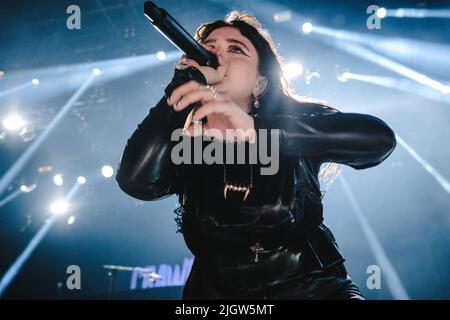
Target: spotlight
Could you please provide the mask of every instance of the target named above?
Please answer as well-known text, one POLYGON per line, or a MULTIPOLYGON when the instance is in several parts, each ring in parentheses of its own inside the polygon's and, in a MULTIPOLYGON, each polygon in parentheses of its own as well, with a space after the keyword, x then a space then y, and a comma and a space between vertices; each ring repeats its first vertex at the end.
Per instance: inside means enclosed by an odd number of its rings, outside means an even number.
POLYGON ((450 92, 450 87, 448 86, 443 86, 441 90, 442 93, 445 94, 449 94, 450 92))
POLYGON ((312 24, 308 22, 307 22, 302 25, 302 31, 306 34, 310 33, 311 31, 312 33, 313 28, 312 24))
POLYGON ((381 8, 379 8, 376 12, 377 17, 381 18, 381 19, 386 17, 387 13, 386 9, 383 7, 381 8))
POLYGON ((25 123, 22 118, 16 115, 11 115, 9 116, 3 120, 3 124, 6 130, 16 131, 22 128, 25 124, 25 123))
POLYGON ((286 64, 283 69, 283 73, 284 77, 288 80, 290 80, 302 74, 303 72, 303 68, 301 64, 297 63, 289 63, 291 64, 286 64))
POLYGON ((28 186, 26 185, 22 185, 20 186, 20 190, 25 193, 29 193, 33 191, 35 188, 36 190, 37 185, 35 184, 33 184, 28 186))
POLYGON ((75 216, 70 216, 67 221, 67 224, 71 225, 72 224, 75 222, 75 216))
POLYGON ((394 17, 398 17, 403 18, 405 15, 405 10, 403 8, 399 8, 399 9, 394 10, 394 17))
POLYGON ((92 71, 93 75, 97 76, 101 74, 101 72, 102 74, 101 69, 97 68, 93 68, 92 71))
POLYGON ((112 167, 108 165, 106 165, 102 167, 101 171, 103 176, 107 178, 109 178, 113 175, 114 171, 112 167))
POLYGON ((277 23, 291 20, 292 16, 292 12, 289 10, 286 11, 278 12, 275 14, 274 15, 274 21, 277 22, 277 23))
POLYGON ((68 211, 69 207, 69 205, 66 201, 62 200, 58 200, 58 201, 53 202, 50 207, 50 211, 55 214, 60 215, 64 214, 68 211))
POLYGON ((63 184, 63 176, 61 174, 57 174, 55 175, 54 175, 53 179, 53 183, 58 186, 62 186, 63 184))
POLYGON ((46 166, 42 166, 37 169, 37 172, 41 174, 42 173, 49 172, 53 170, 52 166, 50 165, 46 166))
POLYGON ((77 178, 77 182, 80 184, 82 184, 86 183, 86 178, 82 176, 80 176, 77 178))
POLYGON ((166 59, 166 55, 164 51, 158 51, 156 57, 157 55, 158 60, 164 60, 166 59))
POLYGON ((40 84, 40 83, 39 79, 35 78, 31 80, 32 84, 36 86, 40 84))
POLYGON ((345 72, 341 73, 339 76, 338 74, 337 80, 341 81, 342 82, 346 82, 348 80, 349 72, 345 72))
POLYGON ((6 73, 2 70, 0 70, 0 77, 3 77, 5 74, 6 73))
POLYGON ((308 72, 306 73, 304 79, 305 77, 305 82, 307 85, 311 84, 312 79, 315 78, 320 79, 320 73, 317 71, 311 71, 313 72, 308 72))

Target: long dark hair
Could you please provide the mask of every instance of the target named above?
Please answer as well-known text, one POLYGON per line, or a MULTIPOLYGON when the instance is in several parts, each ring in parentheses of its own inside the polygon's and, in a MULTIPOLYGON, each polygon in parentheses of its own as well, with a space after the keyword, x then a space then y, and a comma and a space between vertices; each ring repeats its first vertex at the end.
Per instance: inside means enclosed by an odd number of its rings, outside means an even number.
MULTIPOLYGON (((269 83, 268 87, 264 93, 258 97, 261 105, 261 112, 271 112, 270 107, 275 107, 281 103, 288 103, 299 105, 300 108, 302 104, 317 104, 318 107, 336 109, 321 101, 296 95, 289 85, 288 80, 284 77, 283 72, 284 61, 279 53, 277 48, 269 33, 255 17, 243 12, 233 10, 222 20, 202 24, 196 31, 195 38, 198 42, 204 42, 212 31, 224 27, 234 27, 253 44, 257 51, 259 60, 258 67, 259 73, 268 79, 269 83)), ((333 163, 325 163, 321 168, 319 175, 320 181, 328 188, 337 177, 342 169, 340 164, 333 163)))

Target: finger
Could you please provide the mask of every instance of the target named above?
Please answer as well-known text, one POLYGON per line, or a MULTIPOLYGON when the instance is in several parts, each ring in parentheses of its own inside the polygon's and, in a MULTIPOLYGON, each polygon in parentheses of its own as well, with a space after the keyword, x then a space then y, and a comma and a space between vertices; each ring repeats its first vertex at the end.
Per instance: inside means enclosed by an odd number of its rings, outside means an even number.
POLYGON ((221 53, 220 55, 219 53, 218 58, 218 62, 220 66, 224 66, 225 65, 225 61, 221 53))
POLYGON ((221 140, 223 141, 224 139, 225 134, 219 129, 213 127, 211 128, 208 127, 206 122, 203 130, 203 134, 206 136, 221 140))
POLYGON ((183 131, 183 134, 190 136, 197 136, 201 135, 203 130, 202 129, 202 124, 191 124, 187 129, 183 131))
POLYGON ((200 83, 194 80, 190 80, 190 81, 178 87, 173 91, 171 95, 167 101, 168 105, 172 105, 176 104, 181 97, 187 93, 192 91, 197 90, 200 88, 200 83))
POLYGON ((219 54, 218 57, 218 62, 219 64, 218 71, 219 69, 223 71, 223 73, 226 73, 227 69, 227 64, 223 56, 221 55, 223 54, 219 54))
POLYGON ((180 64, 186 67, 190 67, 191 66, 195 67, 199 67, 198 63, 195 61, 191 59, 186 58, 182 58, 180 61, 180 64))
POLYGON ((194 60, 190 59, 185 59, 185 63, 187 63, 189 65, 194 66, 198 68, 201 66, 194 60))
POLYGON ((178 111, 182 110, 189 105, 195 102, 200 101, 204 103, 210 99, 208 97, 209 93, 205 91, 207 90, 200 89, 200 90, 190 92, 181 97, 179 101, 174 105, 174 109, 178 111))
POLYGON ((223 114, 226 112, 227 106, 229 109, 229 105, 227 102, 223 102, 211 101, 203 105, 198 109, 196 110, 194 115, 193 118, 194 121, 198 121, 211 114, 223 114))
POLYGON ((210 89, 202 86, 200 90, 190 92, 181 97, 179 101, 175 104, 174 108, 178 110, 182 110, 183 109, 187 106, 191 104, 196 102, 200 102, 203 104, 205 104, 212 100, 219 102, 223 101, 221 96, 220 95, 216 93, 216 94, 210 89))

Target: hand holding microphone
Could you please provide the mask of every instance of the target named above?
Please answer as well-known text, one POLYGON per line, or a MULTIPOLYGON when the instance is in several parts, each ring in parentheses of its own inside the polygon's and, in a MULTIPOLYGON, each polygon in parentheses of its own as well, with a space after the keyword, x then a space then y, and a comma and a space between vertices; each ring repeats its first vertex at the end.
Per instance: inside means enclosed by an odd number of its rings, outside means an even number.
MULTIPOLYGON (((241 129, 245 130, 254 128, 253 118, 245 112, 225 95, 218 92, 213 85, 221 82, 225 77, 227 70, 227 63, 219 53, 217 57, 215 52, 210 52, 199 43, 168 13, 163 9, 158 7, 151 1, 147 1, 144 5, 144 12, 156 29, 162 33, 171 43, 185 53, 185 57, 175 66, 181 68, 194 67, 200 70, 204 76, 208 85, 203 86, 192 80, 176 88, 168 99, 168 105, 173 106, 175 111, 180 111, 190 106, 194 105, 185 122, 184 129, 195 136, 195 126, 200 127, 199 133, 202 133, 203 123, 211 122, 209 127, 216 130, 211 135, 223 140, 226 129, 241 129)), ((247 140, 247 136, 236 136, 237 140, 247 140)))
POLYGON ((185 54, 177 64, 175 64, 175 68, 180 69, 184 69, 190 67, 194 67, 201 71, 207 81, 207 85, 213 85, 221 82, 224 78, 227 70, 227 66, 224 61, 223 57, 219 53, 218 57, 218 61, 219 65, 217 69, 212 68, 208 66, 202 66, 195 61, 196 60, 188 59, 185 54))

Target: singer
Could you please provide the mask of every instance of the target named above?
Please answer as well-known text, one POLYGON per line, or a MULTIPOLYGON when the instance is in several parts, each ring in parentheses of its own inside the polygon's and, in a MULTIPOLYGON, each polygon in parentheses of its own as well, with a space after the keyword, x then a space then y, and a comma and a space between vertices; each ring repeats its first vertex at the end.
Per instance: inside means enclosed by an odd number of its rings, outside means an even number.
MULTIPOLYGON (((364 299, 359 289, 347 274, 343 257, 331 232, 323 222, 323 213, 321 184, 335 179, 342 164, 358 170, 377 166, 392 153, 396 145, 394 132, 384 121, 371 115, 356 113, 344 113, 323 103, 305 100, 292 94, 282 76, 282 60, 272 39, 255 17, 233 10, 224 19, 202 25, 196 30, 195 40, 218 58, 219 65, 217 69, 200 65, 184 56, 176 65, 173 78, 165 89, 165 96, 153 107, 128 140, 121 158, 116 178, 121 189, 132 197, 144 200, 155 200, 177 194, 180 204, 175 217, 187 245, 195 257, 193 266, 183 292, 183 299, 364 299), (265 175, 259 170, 265 163, 244 163, 174 164, 171 158, 171 151, 176 142, 171 140, 172 132, 182 127, 189 140, 208 136, 214 141, 246 148, 260 139, 257 131, 278 129, 280 133, 277 139, 279 168, 275 174, 265 175), (241 133, 230 136, 224 133, 231 129, 241 133)), ((266 138, 266 146, 270 151, 274 141, 266 138)), ((203 139, 202 147, 207 148, 210 144, 203 139)))

